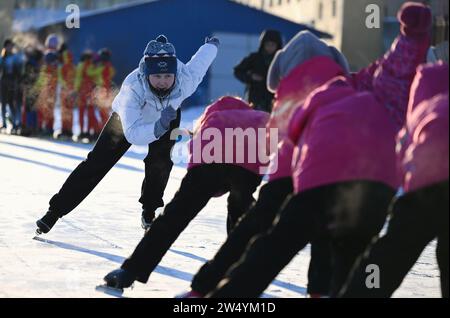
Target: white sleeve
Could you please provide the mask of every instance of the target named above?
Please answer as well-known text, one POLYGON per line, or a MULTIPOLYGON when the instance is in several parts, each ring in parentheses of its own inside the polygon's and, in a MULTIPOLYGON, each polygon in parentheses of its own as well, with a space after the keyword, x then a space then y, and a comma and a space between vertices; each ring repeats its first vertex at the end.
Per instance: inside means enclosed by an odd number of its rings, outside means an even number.
POLYGON ((216 58, 218 50, 216 46, 212 44, 203 44, 191 59, 185 66, 185 70, 183 70, 184 77, 181 85, 184 98, 188 97, 194 93, 198 86, 202 81, 214 59, 216 58))
POLYGON ((115 98, 113 102, 113 108, 118 114, 121 120, 122 126, 126 140, 130 143, 136 145, 147 145, 158 139, 154 134, 154 123, 143 122, 143 119, 141 107, 137 93, 129 85, 125 84, 121 87, 119 94, 115 98))

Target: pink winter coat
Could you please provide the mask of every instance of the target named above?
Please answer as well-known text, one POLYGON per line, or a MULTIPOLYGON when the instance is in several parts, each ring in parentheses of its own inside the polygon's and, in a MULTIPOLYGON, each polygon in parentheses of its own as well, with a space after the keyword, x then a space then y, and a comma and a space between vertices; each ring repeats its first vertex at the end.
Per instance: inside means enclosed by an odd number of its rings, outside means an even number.
POLYGON ((291 121, 289 131, 289 138, 296 145, 292 161, 293 167, 293 178, 295 193, 323 185, 346 181, 363 180, 378 181, 395 188, 399 185, 396 174, 395 139, 397 130, 387 109, 378 102, 372 93, 366 92, 359 92, 351 85, 351 81, 345 77, 339 77, 334 79, 314 92, 301 108, 295 113, 291 121))
POLYGON ((225 163, 239 166, 260 175, 264 175, 269 163, 268 153, 260 154, 265 148, 267 131, 266 125, 270 115, 265 112, 254 110, 246 103, 240 99, 232 97, 223 97, 207 108, 197 124, 193 138, 189 144, 189 160, 188 169, 202 164, 219 163, 225 163), (252 137, 244 137, 241 142, 236 136, 233 140, 227 140, 227 129, 243 129, 241 130, 255 133, 252 137), (216 141, 220 147, 212 148, 212 141, 216 141))
POLYGON ((412 86, 410 101, 408 108, 407 120, 405 126, 398 136, 398 156, 399 170, 403 183, 404 192, 408 192, 437 183, 448 180, 449 176, 449 119, 448 81, 449 69, 447 64, 441 63, 437 65, 428 65, 419 67, 416 77, 412 86))
MULTIPOLYGON (((411 84, 418 66, 426 60, 426 55, 430 40, 429 33, 408 32, 408 34, 402 31, 386 54, 368 67, 350 76, 348 82, 358 91, 371 91, 375 97, 388 111, 397 130, 400 130, 405 120, 411 84)), ((303 105, 304 101, 313 90, 318 88, 323 84, 337 76, 345 75, 343 69, 328 57, 315 57, 300 65, 281 81, 276 94, 274 108, 267 127, 279 127, 280 142, 277 153, 272 154, 272 160, 276 162, 270 164, 277 169, 269 169, 269 180, 271 181, 292 175, 291 164, 293 144, 285 137, 290 120, 294 112, 303 105)), ((409 27, 414 30, 414 20, 409 27)), ((360 106, 364 109, 364 103, 360 106)))
POLYGON ((290 120, 294 112, 303 105, 304 100, 308 97, 310 93, 321 86, 332 78, 345 74, 341 67, 335 63, 328 63, 332 60, 326 57, 316 57, 298 66, 287 76, 281 81, 276 93, 276 98, 271 116, 267 125, 268 128, 277 128, 280 141, 277 151, 272 154, 269 172, 269 182, 284 177, 290 177, 292 173, 291 162, 294 145, 288 137, 288 128, 290 120))

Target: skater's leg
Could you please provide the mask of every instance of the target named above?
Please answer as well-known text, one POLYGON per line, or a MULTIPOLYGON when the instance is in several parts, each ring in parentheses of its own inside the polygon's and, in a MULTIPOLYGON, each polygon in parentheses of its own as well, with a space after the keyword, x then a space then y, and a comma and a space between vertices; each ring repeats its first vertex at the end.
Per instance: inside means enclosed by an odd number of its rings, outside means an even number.
POLYGON ((332 271, 330 239, 327 235, 322 235, 311 242, 311 257, 308 272, 308 278, 307 293, 313 297, 324 297, 329 296, 332 271))
POLYGON ((166 206, 163 213, 157 217, 130 257, 126 260, 122 266, 123 269, 134 274, 137 280, 144 283, 147 282, 149 276, 173 243, 187 226, 192 219, 197 215, 215 193, 222 190, 223 185, 222 183, 224 170, 218 165, 210 164, 212 165, 203 165, 190 169, 184 178, 178 191, 172 200, 166 206))
POLYGON ((344 182, 339 184, 335 190, 334 201, 337 205, 329 211, 329 226, 331 238, 331 247, 333 270, 330 291, 331 297, 336 296, 339 291, 346 280, 351 269, 357 258, 363 253, 374 237, 378 235, 385 223, 388 209, 391 202, 395 194, 393 189, 381 183, 361 181, 354 182, 344 182))
POLYGON ((52 113, 53 109, 51 103, 52 105, 52 99, 49 97, 45 99, 43 107, 43 121, 44 127, 46 134, 50 134, 50 136, 53 132, 53 126, 52 117, 53 119, 52 113))
POLYGON ((42 125, 44 120, 43 109, 42 104, 38 104, 37 107, 36 114, 37 112, 37 133, 40 133, 42 129, 42 125))
POLYGON ((54 92, 51 100, 48 104, 48 108, 47 119, 48 117, 47 125, 47 129, 52 133, 53 133, 54 121, 54 112, 56 100, 56 92, 54 92))
POLYGON ((83 136, 83 134, 85 131, 84 125, 85 117, 86 103, 86 99, 84 96, 80 96, 78 105, 79 117, 80 135, 83 136))
MULTIPOLYGON (((376 241, 355 264, 344 286, 339 293, 340 297, 390 297, 399 286, 426 246, 436 235, 440 220, 437 216, 434 202, 439 201, 439 191, 428 189, 426 196, 431 195, 426 204, 422 199, 425 192, 408 193, 397 199, 394 205, 392 215, 386 235, 376 241), (371 288, 365 284, 368 276, 369 265, 376 265, 379 270, 380 278, 380 288, 371 288)), ((448 214, 448 202, 446 212, 448 214)))
POLYGON ((448 180, 446 183, 442 184, 441 201, 438 208, 439 214, 438 241, 436 252, 437 260, 439 266, 440 272, 441 290, 443 298, 449 298, 449 203, 448 180))
POLYGON ((1 107, 2 123, 2 127, 5 128, 6 128, 7 124, 6 119, 6 115, 7 97, 7 87, 6 83, 0 83, 1 87, 1 102, 2 106, 1 107))
POLYGON ((69 213, 83 201, 85 197, 89 194, 130 147, 124 136, 120 119, 115 112, 111 117, 98 139, 92 151, 88 154, 87 159, 80 163, 76 169, 72 172, 60 190, 50 201, 50 210, 55 211, 61 217, 69 213))
POLYGON ((145 166, 145 177, 142 184, 141 196, 138 202, 142 203, 143 209, 146 213, 154 215, 155 210, 159 207, 164 206, 163 197, 164 191, 168 182, 173 163, 171 159, 171 151, 176 141, 170 139, 170 134, 173 129, 178 128, 181 120, 181 111, 178 110, 176 119, 172 121, 168 132, 163 135, 160 139, 154 142, 149 145, 149 151, 147 156, 144 160, 145 166))
POLYGON ((320 233, 324 232, 323 208, 326 189, 324 191, 315 189, 293 196, 282 209, 273 226, 268 232, 252 239, 244 254, 238 262, 234 264, 226 274, 224 279, 218 284, 217 288, 207 295, 207 297, 221 298, 236 297, 249 297, 254 298, 259 296, 268 286, 278 274, 292 259, 303 248, 320 233))
POLYGON ((13 90, 11 81, 7 80, 4 80, 4 84, 3 82, 1 83, 2 87, 2 108, 3 126, 6 127, 6 107, 8 104, 9 110, 9 119, 11 122, 13 126, 14 129, 15 127, 15 107, 14 90, 13 90))
POLYGON ((28 124, 31 129, 31 132, 32 134, 37 132, 38 125, 37 122, 38 122, 37 117, 37 111, 34 109, 34 105, 33 107, 29 113, 29 117, 27 118, 27 122, 29 119, 29 123, 28 124))
POLYGON ((23 94, 22 101, 23 101, 20 108, 21 126, 23 132, 23 128, 26 128, 28 131, 29 127, 27 121, 27 116, 29 112, 30 111, 28 105, 27 107, 27 103, 25 93, 21 93, 23 94))
POLYGON ((92 101, 90 97, 88 100, 87 106, 88 120, 88 124, 87 135, 90 135, 92 130, 93 135, 98 129, 98 121, 95 112, 95 107, 92 103, 92 101))
POLYGON ((293 188, 291 178, 284 178, 279 180, 270 182, 263 186, 259 193, 259 198, 246 214, 240 219, 235 227, 229 235, 226 241, 211 261, 205 263, 194 277, 191 286, 193 290, 201 294, 205 295, 211 291, 219 282, 234 263, 238 261, 252 237, 256 235, 267 231, 272 224, 278 211, 285 200, 292 192, 293 188))
POLYGON ((21 127, 23 122, 22 118, 23 100, 23 89, 22 85, 17 82, 15 86, 14 98, 15 112, 15 125, 16 129, 21 127))
POLYGON ((73 123, 73 110, 72 100, 68 93, 63 93, 65 94, 61 94, 62 98, 62 110, 61 108, 62 116, 62 132, 71 135, 72 131, 73 123))
POLYGON ((16 115, 17 113, 16 106, 17 108, 16 97, 16 92, 13 85, 10 86, 7 92, 7 102, 9 106, 10 112, 10 119, 13 126, 13 129, 16 129, 17 121, 16 115))
POLYGON ((228 204, 227 233, 229 234, 237 222, 248 209, 255 200, 253 194, 261 182, 261 176, 258 175, 241 167, 231 165, 227 165, 226 167, 230 193, 227 200, 228 204))

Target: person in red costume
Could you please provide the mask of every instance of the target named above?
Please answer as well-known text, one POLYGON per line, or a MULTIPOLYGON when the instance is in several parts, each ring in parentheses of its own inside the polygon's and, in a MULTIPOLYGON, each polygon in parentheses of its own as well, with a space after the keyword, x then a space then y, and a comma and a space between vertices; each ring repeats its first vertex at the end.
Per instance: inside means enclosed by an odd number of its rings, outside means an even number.
POLYGON ((38 132, 46 136, 53 136, 54 114, 54 110, 56 99, 56 93, 58 77, 58 55, 54 52, 50 51, 45 54, 44 60, 44 64, 42 65, 36 86, 36 90, 39 94, 37 101, 37 110, 38 132))
POLYGON ((94 103, 98 108, 100 116, 100 121, 96 127, 95 132, 95 136, 97 136, 106 123, 110 116, 112 100, 114 99, 113 88, 113 82, 112 80, 115 74, 115 70, 111 62, 111 54, 110 50, 104 48, 98 51, 98 57, 93 65, 88 70, 88 75, 93 78, 96 86, 94 96, 94 103))
POLYGON ((59 81, 61 86, 61 111, 62 129, 60 133, 57 137, 60 138, 72 138, 73 118, 74 96, 75 67, 73 63, 73 56, 70 50, 69 51, 67 47, 64 43, 60 49, 59 53, 60 53, 61 64, 58 70, 59 81))
POLYGON ((87 72, 91 68, 93 56, 93 52, 86 50, 82 54, 79 62, 76 67, 75 84, 75 90, 77 94, 77 100, 79 115, 80 135, 76 138, 80 141, 89 139, 90 135, 90 131, 94 132, 97 126, 97 120, 95 114, 95 109, 93 105, 93 93, 95 85, 94 80, 87 72), (85 116, 87 112, 87 128, 85 125, 85 116))

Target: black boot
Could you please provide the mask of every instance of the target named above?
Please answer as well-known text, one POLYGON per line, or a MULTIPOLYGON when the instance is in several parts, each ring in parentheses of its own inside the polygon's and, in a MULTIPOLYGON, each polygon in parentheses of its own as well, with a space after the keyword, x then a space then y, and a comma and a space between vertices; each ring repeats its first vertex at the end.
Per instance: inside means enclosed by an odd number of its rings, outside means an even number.
POLYGON ((79 134, 76 139, 77 142, 86 143, 90 141, 88 139, 89 135, 90 134, 86 133, 83 132, 79 134))
POLYGON ((59 218, 59 214, 58 216, 54 211, 50 210, 44 215, 44 216, 36 222, 37 228, 38 226, 37 232, 38 234, 47 233, 50 231, 55 224, 59 218))
POLYGON ((118 269, 111 272, 104 277, 104 280, 107 286, 112 288, 121 289, 130 287, 134 282, 136 278, 133 274, 126 270, 122 269, 118 269))
POLYGON ((152 224, 155 218, 155 212, 153 211, 144 209, 142 212, 141 220, 142 224, 142 228, 145 230, 148 230, 152 224))

